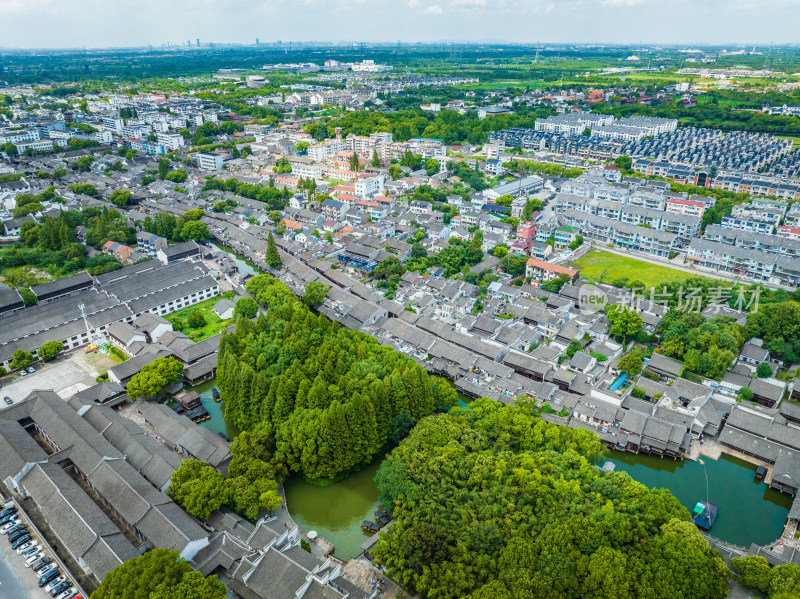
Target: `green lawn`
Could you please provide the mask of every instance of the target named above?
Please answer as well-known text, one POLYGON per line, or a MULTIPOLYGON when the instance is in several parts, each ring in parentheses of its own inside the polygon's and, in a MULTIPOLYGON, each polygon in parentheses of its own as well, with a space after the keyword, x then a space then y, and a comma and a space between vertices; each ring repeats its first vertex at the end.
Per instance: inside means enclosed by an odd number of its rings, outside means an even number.
POLYGON ((784 139, 791 140, 793 143, 793 149, 800 145, 800 137, 790 136, 776 136, 776 138, 780 139, 784 139))
MULTIPOLYGON (((608 283, 620 277, 626 277, 631 280, 640 280, 647 287, 653 287, 658 285, 700 276, 688 273, 667 267, 653 264, 599 250, 593 250, 578 259, 572 262, 571 266, 580 270, 581 278, 587 278, 608 283)), ((728 286, 729 284, 706 277, 702 277, 723 285, 728 286)))
POLYGON ((216 315, 212 308, 223 297, 217 296, 177 311, 163 317, 173 324, 173 328, 177 331, 182 332, 196 342, 213 336, 217 334, 232 323, 232 320, 223 320, 216 315), (191 313, 199 310, 203 315, 205 319, 205 325, 198 328, 191 327, 188 323, 188 319, 191 313))

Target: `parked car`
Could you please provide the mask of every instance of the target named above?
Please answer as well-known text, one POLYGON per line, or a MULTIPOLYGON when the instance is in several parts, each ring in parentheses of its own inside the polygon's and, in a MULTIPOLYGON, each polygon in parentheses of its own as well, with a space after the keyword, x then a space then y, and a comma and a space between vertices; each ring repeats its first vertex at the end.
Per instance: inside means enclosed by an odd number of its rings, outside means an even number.
POLYGON ((77 589, 71 588, 65 591, 55 599, 81 599, 79 595, 76 598, 77 589))
POLYGON ((21 546, 17 549, 17 553, 21 555, 30 554, 34 553, 40 549, 38 540, 32 539, 27 543, 28 547, 21 546))
POLYGON ((0 526, 0 532, 1 534, 5 534, 10 531, 11 528, 20 524, 20 522, 18 519, 14 519, 0 526))
POLYGON ((25 534, 17 538, 12 544, 12 549, 16 550, 21 546, 27 542, 31 540, 30 534, 26 532, 25 534))
MULTIPOLYGON (((31 567, 40 560, 44 558, 44 553, 40 551, 27 557, 25 565, 27 567, 31 567)), ((40 549, 42 548, 37 548, 40 549)))
POLYGON ((28 530, 26 523, 21 523, 16 525, 6 533, 9 539, 9 541, 13 542, 20 532, 27 532, 28 530))
POLYGON ((23 369, 22 368, 19 372, 20 376, 22 377, 27 376, 28 372, 23 369))
POLYGON ((61 594, 73 586, 73 583, 69 581, 65 581, 60 584, 51 590, 50 593, 51 597, 55 597, 61 594))
POLYGON ((33 571, 38 573, 46 566, 51 564, 52 558, 45 556, 40 561, 32 563, 31 567, 33 571))
POLYGON ((13 514, 8 514, 0 519, 0 527, 4 526, 6 524, 13 521, 20 521, 17 517, 17 515, 12 513, 13 514))
POLYGON ((38 577, 41 578, 52 571, 58 567, 52 563, 48 563, 36 571, 38 577))
POLYGON ((30 366, 26 369, 28 374, 33 374, 35 371, 34 367, 30 366))
POLYGON ((4 400, 6 404, 10 405, 13 404, 13 399, 8 396, 5 396, 4 400))
POLYGON ((17 548, 17 554, 21 554, 29 549, 38 545, 37 541, 30 540, 25 543, 24 543, 17 548))
POLYGON ((9 535, 9 541, 13 544, 20 538, 26 535, 29 535, 29 531, 27 527, 24 527, 17 530, 9 535))
POLYGON ((25 550, 19 553, 26 559, 32 555, 39 553, 42 549, 37 542, 33 542, 32 546, 25 550))
POLYGON ((24 523, 20 523, 16 524, 11 528, 7 530, 5 534, 9 537, 9 540, 11 540, 11 537, 19 531, 26 527, 24 523))
POLYGON ((0 523, 5 523, 11 520, 16 519, 18 518, 18 514, 15 512, 9 512, 4 515, 0 516, 0 523))
POLYGON ((0 513, 0 518, 4 517, 10 514, 16 513, 17 509, 17 508, 13 506, 3 509, 0 513))
POLYGON ((55 578, 49 583, 45 587, 45 592, 49 592, 57 586, 66 580, 66 576, 60 575, 55 578))
POLYGON ((44 576, 40 577, 38 584, 39 587, 43 587, 55 578, 60 575, 60 571, 56 568, 54 568, 47 572, 44 576))

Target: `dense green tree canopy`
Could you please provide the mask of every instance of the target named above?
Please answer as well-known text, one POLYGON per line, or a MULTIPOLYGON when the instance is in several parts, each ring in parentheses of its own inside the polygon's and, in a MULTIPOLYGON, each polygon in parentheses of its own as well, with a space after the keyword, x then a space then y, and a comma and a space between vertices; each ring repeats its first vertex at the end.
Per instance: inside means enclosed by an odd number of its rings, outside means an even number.
POLYGON ((183 364, 171 356, 167 356, 156 360, 142 368, 140 372, 132 377, 126 388, 128 396, 134 401, 140 398, 152 398, 157 396, 168 386, 181 380, 183 373, 183 364))
POLYGON ((642 317, 634 310, 618 304, 614 304, 607 307, 606 313, 610 326, 610 333, 616 336, 625 338, 633 336, 642 329, 643 323, 642 317))
POLYGON ((267 248, 265 254, 265 260, 267 264, 274 268, 280 268, 281 264, 281 259, 273 236, 271 230, 268 236, 267 248))
POLYGON ((57 340, 51 340, 46 342, 38 349, 37 354, 42 360, 50 360, 57 356, 64 348, 63 344, 57 340))
POLYGON ((525 403, 507 407, 483 398, 467 408, 424 419, 381 466, 376 477, 382 503, 395 517, 395 525, 380 540, 373 554, 393 575, 424 597, 447 599, 463 598, 564 599, 645 597, 651 599, 699 598, 720 599, 727 594, 726 566, 689 521, 689 514, 666 489, 649 490, 623 472, 601 473, 594 465, 602 450, 599 440, 592 432, 546 423, 525 403))
POLYGON ((237 301, 234 307, 234 315, 236 316, 240 315, 250 319, 256 316, 258 312, 258 306, 254 299, 250 297, 243 297, 237 301))
POLYGON ((758 366, 756 370, 757 377, 762 378, 768 378, 772 376, 773 372, 772 368, 769 363, 765 362, 761 362, 758 366))
POLYGON ((226 589, 215 575, 205 578, 198 572, 194 571, 186 561, 179 557, 179 552, 165 549, 154 549, 120 565, 106 575, 99 587, 91 595, 89 599, 225 599, 226 589))
MULTIPOLYGON (((265 202, 270 210, 281 210, 292 196, 292 192, 288 188, 280 189, 273 186, 263 186, 258 184, 246 183, 234 178, 225 180, 221 179, 211 179, 207 180, 202 189, 203 191, 214 190, 231 192, 243 197, 260 201, 265 202)), ((291 166, 289 166, 289 173, 291 170, 291 166)))
POLYGON ((204 241, 211 238, 211 234, 207 227, 207 225, 197 220, 193 220, 184 223, 181 227, 180 232, 180 238, 184 241, 204 241))
POLYGON ((328 285, 320 281, 309 281, 305 286, 302 298, 303 303, 310 307, 313 307, 322 303, 329 289, 328 285))
POLYGON ((752 336, 759 337, 764 340, 766 349, 776 358, 793 362, 800 362, 800 303, 793 301, 760 305, 758 311, 750 312, 747 317, 747 333, 752 336))
POLYGON ((118 190, 120 189, 114 191, 110 194, 109 199, 113 204, 122 208, 126 207, 131 197, 131 192, 128 190, 118 190))
POLYGON ((177 502, 190 514, 203 520, 207 519, 214 510, 218 509, 228 501, 230 493, 222 475, 206 462, 195 460, 184 460, 176 471, 172 474, 170 486, 168 490, 169 496, 177 502))
POLYGON ((16 349, 12 356, 12 360, 10 364, 11 368, 16 370, 27 367, 33 360, 32 352, 28 352, 21 349, 16 349))
POLYGON ((198 309, 191 312, 187 318, 187 324, 192 328, 200 328, 206 324, 206 319, 201 310, 198 309))
POLYGON ((630 376, 635 376, 641 373, 643 368, 643 357, 641 351, 637 349, 633 349, 619 360, 618 365, 619 370, 626 373, 630 376))
POLYGON ((241 429, 250 430, 265 424, 275 431, 276 453, 290 468, 312 478, 330 478, 369 462, 390 437, 392 418, 407 411, 416 421, 427 415, 440 403, 453 401, 446 383, 430 376, 413 360, 361 333, 343 328, 321 315, 314 314, 279 281, 268 275, 260 275, 248 281, 247 288, 268 310, 255 321, 239 320, 235 335, 222 334, 218 361, 218 383, 223 398, 226 418, 241 429))
POLYGON ((764 593, 771 599, 794 599, 800 596, 800 566, 792 563, 771 567, 765 557, 750 555, 743 558, 732 558, 732 565, 740 575, 739 582, 743 585, 764 593))
MULTIPOLYGON (((311 122, 304 128, 317 139, 334 137, 336 127, 342 127, 344 134, 368 135, 375 132, 391 132, 395 141, 406 141, 415 137, 423 137, 441 139, 449 144, 464 140, 473 143, 485 143, 487 132, 516 127, 533 127, 534 118, 513 114, 487 116, 483 119, 479 119, 475 111, 463 115, 454 111, 442 111, 437 113, 425 112, 418 108, 393 112, 365 111, 348 112, 339 118, 321 122, 311 122)), ((542 116, 552 113, 548 107, 540 110, 542 116)))
POLYGON ((201 242, 210 239, 211 235, 206 225, 199 220, 205 213, 201 210, 196 209, 188 211, 179 217, 165 212, 160 213, 152 217, 146 216, 142 225, 145 231, 161 236, 173 242, 186 241, 197 241, 201 242))
POLYGON ((665 355, 684 360, 685 368, 690 371, 713 378, 721 378, 739 351, 747 336, 747 329, 743 326, 735 323, 730 316, 717 316, 707 322, 700 312, 669 310, 656 330, 661 336, 662 351, 665 355))

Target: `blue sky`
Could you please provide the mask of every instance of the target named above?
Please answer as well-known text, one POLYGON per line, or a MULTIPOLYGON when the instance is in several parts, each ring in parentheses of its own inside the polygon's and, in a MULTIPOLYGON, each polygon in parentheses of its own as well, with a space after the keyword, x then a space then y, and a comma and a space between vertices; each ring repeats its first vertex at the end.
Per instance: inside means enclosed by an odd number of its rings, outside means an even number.
POLYGON ((670 43, 685 44, 716 43, 770 44, 796 41, 800 13, 800 0, 772 0, 768 2, 752 0, 0 0, 0 47, 106 47, 186 42, 199 37, 203 41, 252 43, 257 36, 263 43, 277 40, 368 41, 429 41, 450 40, 473 41, 490 40, 531 43, 542 42, 670 43))

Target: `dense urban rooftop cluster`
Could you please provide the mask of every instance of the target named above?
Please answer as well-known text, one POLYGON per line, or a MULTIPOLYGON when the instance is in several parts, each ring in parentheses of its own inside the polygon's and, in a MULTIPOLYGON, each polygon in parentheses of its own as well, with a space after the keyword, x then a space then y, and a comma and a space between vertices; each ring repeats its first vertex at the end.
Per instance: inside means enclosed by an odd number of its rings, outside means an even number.
MULTIPOLYGON (((347 62, 332 59, 219 70, 213 77, 181 80, 202 86, 177 93, 159 89, 66 91, 21 85, 0 90, 0 152, 0 368, 21 378, 33 363, 48 361, 49 341, 67 352, 95 351, 101 343, 121 359, 88 388, 60 393, 42 389, 5 401, 0 420, 0 479, 18 504, 32 505, 88 587, 96 587, 111 570, 153 546, 174 550, 202 575, 224 574, 228 590, 243 599, 376 597, 376 591, 354 583, 331 552, 305 551, 306 538, 284 511, 246 520, 224 506, 201 520, 167 494, 183 462, 201 459, 224 478, 236 457, 228 439, 199 426, 198 397, 180 388, 212 380, 237 323, 247 335, 239 301, 253 303, 253 320, 269 313, 228 250, 275 277, 314 311, 401 354, 410 369, 444 378, 465 399, 488 398, 504 405, 531 405, 547 423, 592 432, 607 448, 679 459, 698 458, 702 439, 770 469, 769 486, 795 496, 788 524, 800 522, 800 384, 794 364, 800 348, 793 336, 800 265, 800 184, 793 142, 768 133, 689 126, 677 118, 610 110, 666 98, 692 107, 689 85, 667 85, 650 95, 635 89, 594 90, 480 89, 472 76, 413 74, 370 60, 347 62), (129 392, 131 381, 167 362, 180 371, 154 394, 165 404, 129 392), (183 316, 200 305, 217 328, 201 335, 183 316), (750 296, 767 295, 765 317, 751 304, 733 301, 740 284, 750 296), (587 272, 593 261, 610 258, 630 261, 611 272, 587 272), (685 309, 686 288, 698 289, 696 310, 685 309), (791 332, 775 331, 770 318, 791 332)), ((774 563, 800 563, 800 554, 755 547, 774 563)), ((366 558, 378 543, 377 536, 364 545, 366 558)))

